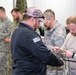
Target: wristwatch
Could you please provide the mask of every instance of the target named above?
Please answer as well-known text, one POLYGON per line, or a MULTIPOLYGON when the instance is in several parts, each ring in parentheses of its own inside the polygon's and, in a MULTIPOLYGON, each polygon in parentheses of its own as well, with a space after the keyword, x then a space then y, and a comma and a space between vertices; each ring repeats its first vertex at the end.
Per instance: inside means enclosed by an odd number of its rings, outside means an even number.
POLYGON ((72 55, 72 57, 73 59, 75 55, 75 51, 72 55))
POLYGON ((74 59, 76 59, 76 52, 74 55, 74 59))

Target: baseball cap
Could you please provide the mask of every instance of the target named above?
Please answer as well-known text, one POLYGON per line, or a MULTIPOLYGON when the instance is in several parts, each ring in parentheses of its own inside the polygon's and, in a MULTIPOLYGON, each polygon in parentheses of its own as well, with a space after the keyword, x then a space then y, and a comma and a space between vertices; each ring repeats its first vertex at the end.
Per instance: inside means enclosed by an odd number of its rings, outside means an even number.
POLYGON ((42 20, 42 23, 44 18, 41 11, 39 11, 41 10, 36 8, 36 7, 31 7, 27 8, 27 10, 26 15, 31 16, 35 18, 39 18, 41 22, 42 20))

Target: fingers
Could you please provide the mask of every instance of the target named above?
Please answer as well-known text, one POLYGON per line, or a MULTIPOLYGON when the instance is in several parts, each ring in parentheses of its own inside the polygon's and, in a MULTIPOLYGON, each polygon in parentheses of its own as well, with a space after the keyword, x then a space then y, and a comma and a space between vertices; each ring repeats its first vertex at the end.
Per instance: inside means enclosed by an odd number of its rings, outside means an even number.
POLYGON ((4 41, 6 42, 10 42, 10 38, 5 38, 4 41))
POLYGON ((71 58, 73 54, 73 53, 67 50, 64 50, 61 54, 64 56, 68 58, 71 58))
POLYGON ((59 53, 60 52, 60 48, 56 46, 52 47, 52 49, 55 53, 59 53))

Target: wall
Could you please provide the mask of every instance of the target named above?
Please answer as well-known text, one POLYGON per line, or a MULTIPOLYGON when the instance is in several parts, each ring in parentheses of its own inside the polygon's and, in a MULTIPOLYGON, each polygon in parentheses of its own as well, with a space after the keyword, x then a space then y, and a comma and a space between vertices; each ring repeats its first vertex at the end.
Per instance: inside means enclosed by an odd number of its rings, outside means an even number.
POLYGON ((33 6, 35 6, 41 9, 43 13, 46 9, 50 9, 49 8, 53 10, 54 10, 56 17, 56 18, 61 24, 66 25, 66 23, 65 23, 67 18, 70 16, 76 15, 76 9, 75 11, 76 7, 76 0, 27 0, 27 5, 28 7, 33 6))
POLYGON ((11 10, 12 10, 14 6, 13 7, 13 2, 16 2, 16 0, 0 0, 0 6, 3 6, 4 7, 6 11, 6 15, 13 21, 11 14, 11 10))

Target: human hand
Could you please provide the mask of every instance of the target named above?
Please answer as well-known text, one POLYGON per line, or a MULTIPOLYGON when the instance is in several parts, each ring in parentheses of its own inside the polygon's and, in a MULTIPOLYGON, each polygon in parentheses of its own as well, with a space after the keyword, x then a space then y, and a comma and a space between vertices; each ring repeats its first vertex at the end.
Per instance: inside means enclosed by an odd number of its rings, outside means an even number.
POLYGON ((5 38, 4 41, 8 43, 11 42, 10 38, 5 38))
POLYGON ((60 52, 60 48, 56 46, 52 46, 52 51, 53 49, 54 53, 59 53, 60 52))
POLYGON ((71 58, 73 54, 73 53, 67 50, 64 50, 61 54, 64 56, 68 58, 71 58))

